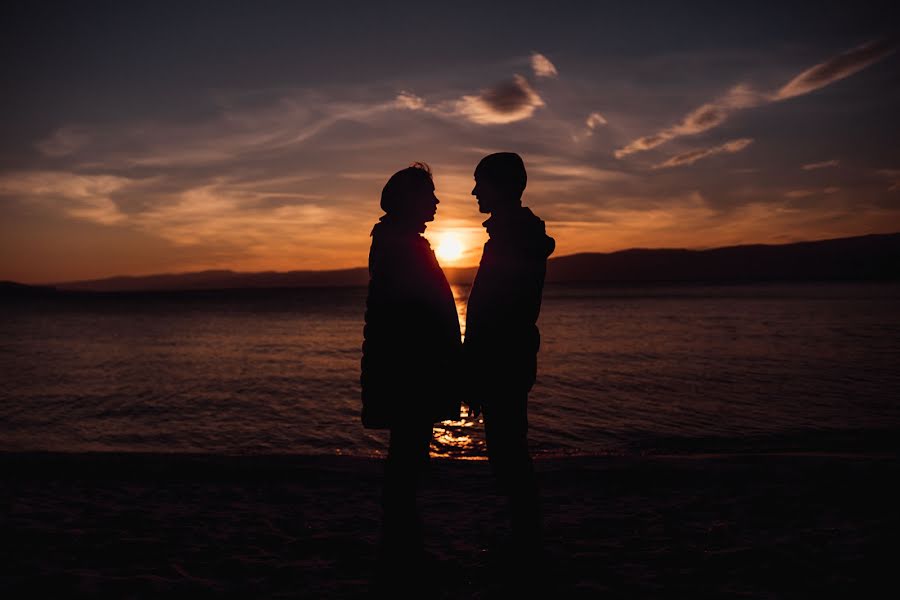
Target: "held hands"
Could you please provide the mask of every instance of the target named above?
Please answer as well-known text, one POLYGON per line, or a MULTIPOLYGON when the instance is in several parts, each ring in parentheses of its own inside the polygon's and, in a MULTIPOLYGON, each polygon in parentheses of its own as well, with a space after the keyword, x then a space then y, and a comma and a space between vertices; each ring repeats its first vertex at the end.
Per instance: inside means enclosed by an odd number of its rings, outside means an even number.
MULTIPOLYGON (((478 366, 478 361, 474 360, 468 347, 464 343, 461 348, 461 363, 459 371, 463 375, 459 387, 462 397, 468 396, 467 390, 479 389, 480 373, 478 366)), ((463 400, 468 409, 468 417, 475 420, 482 414, 483 405, 481 400, 473 399, 463 400)))

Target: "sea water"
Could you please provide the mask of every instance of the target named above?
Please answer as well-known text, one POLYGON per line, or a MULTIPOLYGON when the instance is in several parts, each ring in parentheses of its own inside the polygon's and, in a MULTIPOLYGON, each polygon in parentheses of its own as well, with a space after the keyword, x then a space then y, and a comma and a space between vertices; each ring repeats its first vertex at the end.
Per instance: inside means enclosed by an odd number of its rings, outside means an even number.
MULTIPOLYGON (((876 448, 896 440, 900 431, 900 285, 893 283, 808 283, 792 284, 609 286, 547 285, 539 324, 542 338, 538 379, 529 399, 530 440, 537 455, 747 451, 819 451, 876 448)), ((68 293, 28 299, 8 299, 0 305, 0 451, 89 451, 380 455, 385 451, 386 433, 362 429, 359 418, 359 362, 366 291, 364 287, 111 294, 68 293)), ((484 457, 483 425, 475 418, 437 424, 432 452, 436 457, 477 458, 484 457)), ((464 323, 467 287, 456 286, 457 309, 464 323)))

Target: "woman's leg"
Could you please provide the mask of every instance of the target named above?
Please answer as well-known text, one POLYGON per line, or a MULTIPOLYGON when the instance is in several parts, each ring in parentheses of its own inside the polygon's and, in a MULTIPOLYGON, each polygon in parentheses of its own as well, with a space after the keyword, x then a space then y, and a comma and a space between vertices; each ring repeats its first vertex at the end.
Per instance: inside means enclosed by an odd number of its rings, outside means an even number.
POLYGON ((382 543, 384 551, 393 555, 400 554, 416 554, 422 551, 422 533, 416 505, 416 498, 419 481, 422 473, 427 464, 432 433, 432 423, 404 423, 392 428, 384 475, 383 502, 383 520, 382 543))

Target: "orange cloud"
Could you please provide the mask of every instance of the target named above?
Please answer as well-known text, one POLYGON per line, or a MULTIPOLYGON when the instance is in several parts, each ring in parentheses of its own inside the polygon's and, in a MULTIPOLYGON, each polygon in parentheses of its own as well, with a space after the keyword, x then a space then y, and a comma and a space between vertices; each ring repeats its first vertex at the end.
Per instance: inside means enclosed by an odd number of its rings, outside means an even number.
POLYGON ((110 195, 133 184, 133 180, 123 177, 107 175, 84 175, 54 171, 31 171, 29 172, 13 172, 0 177, 0 195, 9 195, 27 203, 36 204, 51 208, 55 208, 74 218, 106 225, 122 222, 126 217, 112 199, 110 195))
POLYGON ((845 78, 875 63, 893 53, 897 49, 894 44, 886 40, 878 40, 866 43, 816 65, 804 71, 795 77, 781 88, 773 95, 772 99, 778 101, 806 94, 845 78))
POLYGON ((471 122, 482 125, 506 124, 530 118, 536 109, 545 106, 544 101, 525 78, 520 75, 515 75, 512 79, 482 90, 476 95, 464 95, 458 99, 430 105, 421 97, 405 90, 394 98, 394 107, 402 109, 425 112, 448 118, 463 118, 471 122))
POLYGON ((601 125, 606 125, 608 122, 605 117, 598 112, 592 112, 586 120, 586 125, 589 129, 593 129, 601 125))
POLYGON ((834 194, 840 191, 840 188, 833 186, 817 189, 806 189, 790 190, 784 194, 785 197, 793 199, 797 199, 820 195, 827 195, 834 194))
POLYGON ((652 149, 678 137, 698 134, 709 130, 723 123, 732 112, 758 105, 764 101, 763 96, 744 85, 737 85, 720 98, 714 101, 702 105, 689 113, 678 124, 662 130, 652 135, 639 138, 620 149, 615 151, 614 155, 620 159, 635 153, 652 149))
POLYGON ((813 170, 836 167, 839 165, 839 160, 835 159, 820 162, 812 163, 803 165, 801 168, 806 171, 813 170))
POLYGON ((708 157, 720 154, 726 153, 730 154, 740 152, 754 141, 750 138, 742 138, 727 142, 718 146, 707 148, 693 150, 676 155, 657 165, 653 168, 669 168, 678 166, 689 165, 708 157))
POLYGON ((534 52, 531 57, 531 65, 536 77, 556 77, 558 73, 557 69, 553 63, 545 56, 539 53, 534 52))
POLYGON ((512 80, 481 91, 478 95, 470 96, 464 96, 455 103, 455 111, 472 122, 485 125, 510 123, 531 117, 537 108, 544 106, 544 102, 524 77, 516 74, 512 80))
POLYGON ((678 137, 692 135, 707 131, 723 123, 732 112, 783 100, 808 93, 847 77, 893 53, 897 47, 886 41, 875 41, 863 45, 818 64, 802 72, 774 93, 759 93, 744 85, 735 86, 723 97, 703 105, 689 113, 677 124, 651 135, 638 138, 614 152, 615 157, 621 159, 635 153, 652 149, 678 137))

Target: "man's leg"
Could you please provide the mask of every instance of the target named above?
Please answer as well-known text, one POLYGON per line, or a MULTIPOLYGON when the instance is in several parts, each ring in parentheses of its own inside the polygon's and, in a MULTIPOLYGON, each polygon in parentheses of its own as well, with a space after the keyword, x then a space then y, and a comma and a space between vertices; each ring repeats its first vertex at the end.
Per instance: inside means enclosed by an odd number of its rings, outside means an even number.
POLYGON ((513 541, 521 550, 529 550, 541 544, 541 520, 538 491, 532 460, 528 450, 527 431, 527 392, 492 397, 484 406, 485 431, 489 460, 502 492, 508 497, 513 541))

